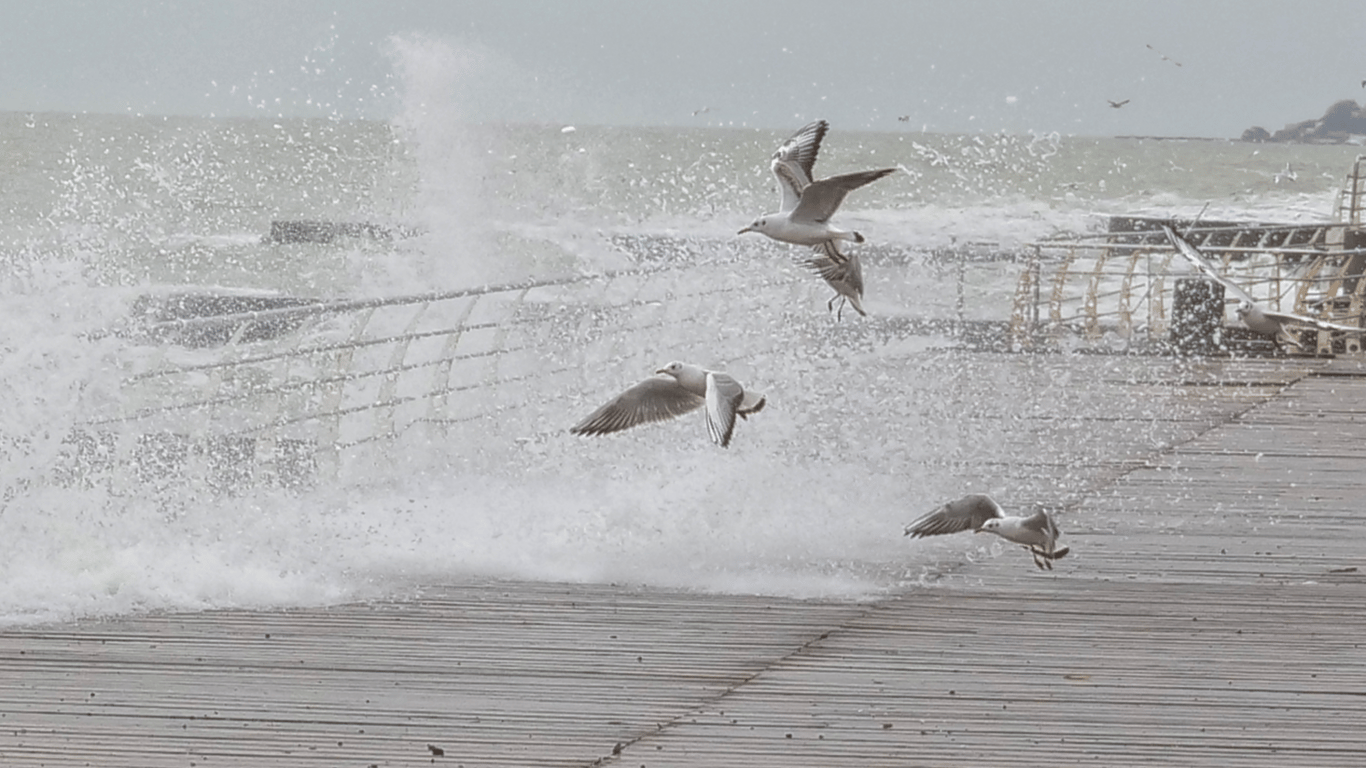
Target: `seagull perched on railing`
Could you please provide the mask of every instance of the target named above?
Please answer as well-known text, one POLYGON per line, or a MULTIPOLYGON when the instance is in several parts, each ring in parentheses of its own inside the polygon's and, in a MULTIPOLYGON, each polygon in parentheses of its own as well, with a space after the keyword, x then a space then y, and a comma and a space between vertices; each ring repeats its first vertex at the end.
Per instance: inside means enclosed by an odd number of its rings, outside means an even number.
POLYGON ((780 187, 781 200, 779 212, 763 215, 737 233, 758 232, 778 241, 813 247, 818 253, 803 264, 817 272, 838 292, 828 305, 833 309, 834 299, 846 299, 861 314, 866 314, 861 306, 862 286, 861 268, 857 256, 841 252, 837 246, 840 239, 862 244, 865 239, 861 233, 839 229, 830 225, 829 220, 850 192, 893 173, 897 169, 891 168, 850 173, 813 181, 813 167, 823 139, 829 127, 824 119, 807 124, 779 147, 771 157, 771 169, 780 187))
POLYGON ((656 371, 656 375, 633 386, 599 408, 570 430, 572 434, 595 435, 612 433, 647 423, 668 420, 692 411, 705 405, 708 431, 714 443, 724 448, 730 444, 737 416, 744 418, 761 410, 766 404, 765 396, 756 392, 746 391, 741 384, 728 374, 681 362, 672 362, 656 371))
POLYGON ((1209 279, 1221 284, 1240 303, 1236 311, 1239 318, 1250 330, 1271 336, 1276 341, 1285 340, 1297 348, 1301 348, 1299 342, 1287 332, 1287 325, 1309 325, 1323 330, 1347 332, 1361 332, 1363 328, 1334 323, 1317 318, 1271 310, 1263 308, 1243 288, 1217 272, 1194 245, 1178 234, 1171 225, 1163 223, 1161 227, 1171 243, 1184 258, 1209 279))
POLYGON ((977 533, 993 533, 1009 541, 1022 545, 1031 552, 1036 566, 1042 569, 1052 569, 1052 561, 1063 557, 1071 550, 1067 547, 1056 547, 1061 532, 1045 511, 1040 510, 1027 517, 1007 516, 995 500, 984 494, 970 494, 940 507, 907 525, 903 534, 915 537, 949 534, 971 530, 977 533))

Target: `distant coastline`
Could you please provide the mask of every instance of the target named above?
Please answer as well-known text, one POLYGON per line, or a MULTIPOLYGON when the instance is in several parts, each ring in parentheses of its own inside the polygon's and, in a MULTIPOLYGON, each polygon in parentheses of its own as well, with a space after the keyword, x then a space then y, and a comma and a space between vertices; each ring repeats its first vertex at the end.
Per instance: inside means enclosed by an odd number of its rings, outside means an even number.
POLYGON ((1193 141, 1216 142, 1228 142, 1234 140, 1221 137, 1197 136, 1179 136, 1157 135, 1120 135, 1113 137, 1117 139, 1134 140, 1173 141, 1193 141))
POLYGON ((1366 144, 1366 111, 1351 98, 1335 102, 1320 118, 1292 123, 1273 133, 1260 126, 1253 126, 1244 131, 1240 139, 1249 142, 1301 143, 1324 144, 1366 144))

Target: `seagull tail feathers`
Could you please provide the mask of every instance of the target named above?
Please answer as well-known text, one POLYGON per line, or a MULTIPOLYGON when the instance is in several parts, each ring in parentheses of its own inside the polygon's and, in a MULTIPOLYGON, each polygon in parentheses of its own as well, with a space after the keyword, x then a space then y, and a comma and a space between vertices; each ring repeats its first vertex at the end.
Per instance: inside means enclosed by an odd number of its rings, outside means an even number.
POLYGON ((866 317, 867 313, 862 306, 860 298, 856 295, 849 295, 844 297, 849 305, 853 307, 860 315, 866 317))
POLYGON ((1031 553, 1035 555, 1036 559, 1041 558, 1047 560, 1054 560, 1063 558, 1070 552, 1070 548, 1065 546, 1057 548, 1050 552, 1042 548, 1035 546, 1029 546, 1031 553))
POLYGON ((740 417, 747 420, 748 416, 762 410, 766 405, 766 396, 758 395, 756 401, 750 401, 751 393, 746 393, 745 400, 742 401, 736 412, 740 417))

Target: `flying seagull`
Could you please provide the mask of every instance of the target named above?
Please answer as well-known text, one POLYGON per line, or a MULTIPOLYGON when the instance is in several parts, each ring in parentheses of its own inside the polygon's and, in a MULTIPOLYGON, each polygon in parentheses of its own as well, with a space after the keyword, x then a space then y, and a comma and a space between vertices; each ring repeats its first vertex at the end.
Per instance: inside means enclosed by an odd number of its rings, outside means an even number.
POLYGON ((1320 319, 1289 313, 1285 313, 1262 308, 1243 288, 1217 272, 1198 249, 1174 230, 1171 225, 1163 223, 1162 228, 1168 239, 1182 256, 1209 279, 1223 285, 1228 293, 1240 303, 1236 311, 1239 318, 1250 330, 1271 336, 1274 342, 1287 341, 1297 348, 1302 348, 1297 340, 1287 332, 1287 325, 1310 325, 1323 330, 1351 332, 1361 332, 1363 328, 1333 323, 1320 319))
POLYGON ((771 169, 778 181, 781 193, 780 212, 765 214, 737 233, 757 232, 779 241, 808 246, 817 246, 832 240, 847 240, 862 244, 864 238, 860 233, 834 228, 828 222, 850 192, 895 172, 895 167, 844 174, 813 181, 812 170, 821 142, 829 127, 825 120, 818 120, 805 126, 780 146, 771 158, 771 169))
POLYGON ((1052 569, 1052 561, 1063 557, 1071 550, 1067 546, 1057 547, 1057 540, 1061 532, 1045 512, 1040 510, 1027 517, 1007 516, 995 500, 984 494, 971 494, 942 506, 905 526, 904 535, 919 537, 948 534, 971 530, 977 533, 989 532, 1023 546, 1030 551, 1037 567, 1041 569, 1052 569))
POLYGON ((1182 66, 1180 62, 1175 61, 1159 51, 1149 44, 1145 44, 1147 48, 1160 56, 1163 61, 1169 61, 1178 67, 1182 66))
POLYGON ((843 304, 848 303, 861 315, 867 315, 862 306, 863 282, 860 263, 857 254, 844 254, 837 243, 841 238, 863 243, 864 237, 858 232, 846 232, 829 226, 828 221, 849 192, 894 172, 893 168, 847 174, 813 182, 813 166, 829 125, 820 119, 805 126, 781 145, 771 158, 771 168, 781 191, 780 212, 762 217, 739 232, 760 232, 776 240, 814 247, 815 254, 802 264, 818 273, 837 293, 827 304, 832 311, 835 299, 842 300, 836 319, 842 319, 843 304))
POLYGON ((1108 104, 1113 108, 1117 109, 1121 108, 1130 102, 1130 99, 1126 99, 1117 102, 1112 100, 1107 100, 1108 104))
POLYGON ((730 443, 737 415, 744 418, 763 409, 767 400, 762 394, 746 391, 740 383, 726 373, 708 370, 687 363, 671 362, 651 377, 626 390, 570 429, 570 433, 582 435, 601 435, 628 429, 641 424, 672 419, 705 405, 707 428, 712 441, 724 448, 730 443))
POLYGON ((842 319, 842 310, 846 302, 862 316, 867 314, 862 305, 863 284, 860 261, 857 254, 845 254, 840 251, 837 241, 832 240, 813 247, 817 255, 806 260, 803 264, 819 274, 836 292, 827 305, 829 310, 834 311, 834 301, 840 301, 840 307, 837 313, 837 320, 842 319))

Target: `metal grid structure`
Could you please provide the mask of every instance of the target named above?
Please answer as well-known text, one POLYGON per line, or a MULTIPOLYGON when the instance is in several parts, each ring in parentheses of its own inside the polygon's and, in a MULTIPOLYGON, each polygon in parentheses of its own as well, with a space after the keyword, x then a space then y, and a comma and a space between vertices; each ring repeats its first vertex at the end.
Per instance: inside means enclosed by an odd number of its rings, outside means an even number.
POLYGON ((138 482, 174 481, 193 474, 221 491, 252 482, 291 487, 344 472, 348 458, 419 428, 433 439, 456 439, 495 418, 532 434, 548 429, 537 415, 557 406, 563 411, 577 393, 601 389, 602 381, 585 381, 586 371, 624 369, 622 376, 638 375, 642 353, 687 359, 692 354, 717 366, 709 343, 725 337, 727 353, 736 358, 773 348, 780 341, 765 324, 747 322, 769 307, 813 307, 819 283, 794 270, 763 276, 739 262, 719 262, 701 267, 660 266, 585 276, 399 297, 340 301, 157 322, 138 330, 147 337, 165 339, 205 331, 228 341, 213 349, 193 349, 176 343, 142 346, 133 372, 124 379, 119 402, 97 405, 68 444, 66 478, 86 482, 90 474, 127 475, 111 469, 131 456, 138 482), (242 343, 254 327, 273 323, 289 328, 289 333, 264 341, 242 343))
MULTIPOLYGON (((1191 274, 1169 245, 1108 233, 1074 240, 1039 243, 1021 273, 1012 312, 1011 335, 1017 349, 1057 346, 1063 337, 1074 337, 1094 343, 1107 336, 1138 345, 1163 343, 1171 324, 1172 292, 1179 277, 1191 274)), ((1340 243, 1343 226, 1317 226, 1307 232, 1308 246, 1268 247, 1261 243, 1306 236, 1305 231, 1281 227, 1193 230, 1192 235, 1205 254, 1220 262, 1215 266, 1271 309, 1321 317, 1342 324, 1361 318, 1366 285, 1359 270, 1348 268, 1361 251, 1329 247, 1335 235, 1340 243), (1219 234, 1234 234, 1230 245, 1210 245, 1219 234)), ((1326 338, 1314 346, 1323 353, 1331 342, 1326 338)))
POLYGON ((1359 227, 1363 224, 1362 220, 1363 208, 1366 208, 1366 168, 1363 168, 1363 161, 1366 161, 1366 155, 1358 155, 1335 202, 1334 220, 1352 227, 1359 227))
MULTIPOLYGON (((1036 243, 1020 275, 1013 303, 1010 333, 1013 347, 1021 350, 1057 347, 1069 342, 1092 346, 1104 341, 1129 346, 1163 345, 1171 325, 1172 294, 1178 278, 1195 274, 1178 258, 1160 228, 1161 218, 1116 215, 1105 233, 1036 243)), ((1341 324, 1361 324, 1366 286, 1366 231, 1362 227, 1362 211, 1366 204, 1366 155, 1357 157, 1336 199, 1332 223, 1308 224, 1173 221, 1189 241, 1215 262, 1216 268, 1272 310, 1323 318, 1341 324)), ((1327 331, 1316 331, 1307 346, 1320 354, 1361 351, 1361 336, 1335 340, 1327 331)))

